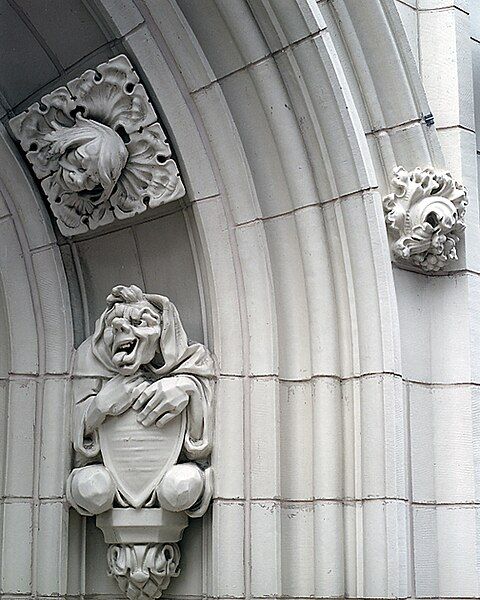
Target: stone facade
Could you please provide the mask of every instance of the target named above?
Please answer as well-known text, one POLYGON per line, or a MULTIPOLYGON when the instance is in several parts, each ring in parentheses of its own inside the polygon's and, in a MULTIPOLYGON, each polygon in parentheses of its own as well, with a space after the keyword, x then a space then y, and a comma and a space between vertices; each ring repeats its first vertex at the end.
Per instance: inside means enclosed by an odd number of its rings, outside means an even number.
MULTIPOLYGON (((479 295, 480 249, 477 173, 478 152, 480 4, 472 0, 261 0, 73 0, 69 2, 5 2, 0 87, 0 332, 0 522, 2 530, 0 589, 3 598, 58 597, 108 599, 119 595, 117 584, 107 573, 106 543, 94 520, 69 508, 66 483, 73 466, 71 417, 75 351, 89 337, 113 287, 122 284, 168 297, 177 309, 188 338, 211 350, 218 362, 212 466, 215 474, 212 504, 202 519, 191 520, 179 545, 182 570, 163 595, 173 599, 349 598, 480 598, 479 474, 479 295), (165 134, 182 190, 168 202, 79 231, 63 231, 27 153, 37 151, 18 144, 14 120, 44 98, 118 56, 126 56, 165 134), (420 201, 442 200, 435 210, 413 215, 428 233, 429 246, 417 263, 395 253, 396 232, 388 231, 388 215, 403 196, 391 182, 393 171, 433 184, 420 201), (441 256, 439 269, 423 268, 431 255, 441 256), (453 187, 440 188, 448 173, 453 187)), ((108 555, 111 572, 128 588, 116 566, 139 555, 115 547, 108 555)), ((179 559, 174 546, 151 560, 158 572, 179 559)), ((115 154, 122 173, 127 165, 121 144, 115 154)))

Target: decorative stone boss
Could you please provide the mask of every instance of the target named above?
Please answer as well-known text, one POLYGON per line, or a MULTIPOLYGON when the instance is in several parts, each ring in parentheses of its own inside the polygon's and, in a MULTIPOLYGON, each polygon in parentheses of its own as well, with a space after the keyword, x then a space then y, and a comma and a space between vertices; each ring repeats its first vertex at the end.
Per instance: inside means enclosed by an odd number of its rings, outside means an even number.
POLYGON ((463 185, 453 179, 450 173, 434 168, 417 168, 409 172, 401 166, 394 169, 391 184, 394 191, 385 197, 383 201, 386 223, 392 239, 392 250, 395 258, 404 263, 428 272, 441 270, 448 263, 457 259, 457 246, 461 234, 465 228, 464 216, 468 202, 466 190, 463 185))
POLYGON ((44 190, 61 232, 66 236, 83 233, 117 219, 124 219, 184 196, 184 188, 164 133, 144 88, 127 57, 122 54, 96 68, 85 71, 82 75, 43 97, 24 112, 9 121, 14 136, 18 139, 44 190))
POLYGON ((107 554, 108 568, 130 600, 160 597, 172 577, 177 577, 180 555, 178 544, 190 517, 202 517, 212 498, 212 468, 208 466, 212 437, 212 400, 216 375, 213 357, 201 343, 188 343, 176 307, 164 296, 143 293, 137 286, 115 286, 107 299, 107 307, 97 322, 94 333, 77 350, 73 374, 73 440, 76 464, 67 481, 67 500, 81 514, 87 516, 97 515, 96 522, 109 546, 107 554))

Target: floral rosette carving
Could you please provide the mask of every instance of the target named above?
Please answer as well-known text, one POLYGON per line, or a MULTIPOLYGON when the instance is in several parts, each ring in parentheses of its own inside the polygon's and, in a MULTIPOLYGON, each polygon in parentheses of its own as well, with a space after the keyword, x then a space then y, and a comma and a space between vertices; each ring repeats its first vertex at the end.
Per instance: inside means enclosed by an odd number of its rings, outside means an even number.
POLYGON ((465 188, 453 179, 449 173, 431 168, 422 169, 418 168, 410 172, 399 166, 394 171, 392 182, 393 192, 384 198, 384 207, 386 223, 395 240, 392 247, 394 256, 428 272, 441 270, 447 262, 457 259, 457 247, 460 233, 465 229, 464 216, 468 201, 465 188))
POLYGON ((127 57, 121 55, 91 70, 87 70, 79 77, 47 95, 10 121, 12 131, 19 141, 36 175, 40 180, 62 233, 67 236, 85 232, 118 219, 124 219, 183 196, 185 191, 164 133, 144 88, 127 57))

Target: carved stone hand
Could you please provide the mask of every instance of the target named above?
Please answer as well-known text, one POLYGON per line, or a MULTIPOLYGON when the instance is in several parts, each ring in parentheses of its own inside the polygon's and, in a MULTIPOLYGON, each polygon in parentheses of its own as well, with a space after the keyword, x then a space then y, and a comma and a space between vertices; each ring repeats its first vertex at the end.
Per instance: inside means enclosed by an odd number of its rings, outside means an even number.
POLYGON ((149 384, 145 382, 141 375, 127 376, 119 374, 107 381, 99 392, 94 398, 87 412, 86 419, 86 431, 92 431, 98 427, 105 419, 108 415, 119 415, 126 411, 132 404, 138 396, 149 384))
POLYGON ((164 378, 149 385, 140 392, 135 392, 134 396, 138 396, 133 406, 134 409, 139 411, 138 417, 138 421, 146 427, 156 422, 157 427, 162 427, 183 411, 188 404, 190 395, 194 390, 194 386, 189 377, 181 376, 177 376, 164 378))

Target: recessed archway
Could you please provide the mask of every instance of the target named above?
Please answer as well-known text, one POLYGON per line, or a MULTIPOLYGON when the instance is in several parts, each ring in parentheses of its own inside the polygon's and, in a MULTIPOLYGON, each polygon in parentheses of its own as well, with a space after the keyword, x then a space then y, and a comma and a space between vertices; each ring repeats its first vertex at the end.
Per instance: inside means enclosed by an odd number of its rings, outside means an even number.
MULTIPOLYGON (((152 219, 98 233, 64 247, 62 265, 45 211, 40 220, 51 236, 43 244, 55 257, 59 280, 49 279, 68 316, 62 330, 71 331, 63 268, 77 276, 69 281, 79 339, 86 333, 111 279, 124 277, 147 286, 163 283, 156 271, 163 268, 177 304, 187 297, 184 309, 195 335, 203 334, 220 360, 221 374, 218 396, 214 463, 217 479, 212 521, 191 530, 183 576, 171 589, 172 595, 234 597, 274 595, 297 596, 407 596, 408 582, 406 438, 397 306, 381 204, 387 173, 397 161, 441 163, 436 137, 421 120, 427 108, 393 11, 380 2, 311 3, 208 2, 206 9, 191 1, 132 2, 127 12, 121 2, 95 3, 96 23, 110 42, 108 55, 125 51, 136 67, 169 134, 186 185, 188 202, 152 219), (380 65, 366 23, 374 18, 394 60, 380 65), (136 257, 130 264, 116 259, 119 246, 136 257), (157 255, 156 234, 166 241, 157 255), (396 85, 395 104, 391 101, 392 80, 396 85), (191 286, 183 286, 186 268, 191 286)), ((71 552, 67 570, 65 512, 57 536, 62 564, 58 587, 47 591, 50 574, 32 584, 39 593, 99 594, 111 592, 100 565, 96 565, 93 527, 87 530, 87 545, 79 526, 70 530, 71 552), (86 544, 89 569, 82 568, 86 544)), ((39 573, 39 537, 33 541, 34 573, 39 573)), ((100 56, 98 47, 88 58, 91 67, 100 56)), ((34 322, 41 304, 30 308, 34 322)), ((63 343, 72 349, 71 332, 63 343)))

